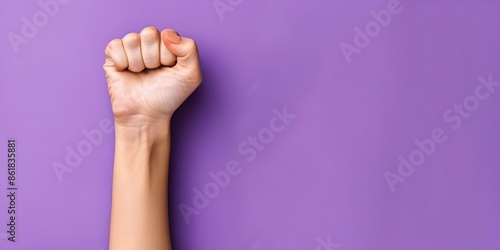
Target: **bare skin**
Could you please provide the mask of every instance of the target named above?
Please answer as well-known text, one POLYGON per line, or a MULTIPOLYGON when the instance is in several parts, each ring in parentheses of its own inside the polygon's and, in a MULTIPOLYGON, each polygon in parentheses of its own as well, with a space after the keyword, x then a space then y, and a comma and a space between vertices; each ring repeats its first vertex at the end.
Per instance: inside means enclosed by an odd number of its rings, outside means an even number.
POLYGON ((134 33, 127 34, 123 39, 112 40, 105 49, 106 60, 104 65, 115 123, 115 154, 109 246, 109 250, 160 250, 171 249, 168 220, 167 188, 168 184, 168 163, 170 148, 170 121, 174 112, 199 85, 202 80, 198 53, 196 44, 192 39, 181 37, 174 30, 165 30, 160 33, 155 27, 146 27, 140 34, 134 33))

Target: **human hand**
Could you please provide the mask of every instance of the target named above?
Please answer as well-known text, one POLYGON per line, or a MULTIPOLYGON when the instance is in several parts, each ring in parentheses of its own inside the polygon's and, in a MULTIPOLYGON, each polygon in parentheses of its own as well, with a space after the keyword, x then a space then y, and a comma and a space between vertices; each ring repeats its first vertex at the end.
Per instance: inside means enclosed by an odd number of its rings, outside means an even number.
POLYGON ((160 33, 155 27, 147 27, 139 33, 129 33, 122 39, 113 39, 107 46, 105 51, 106 60, 103 66, 106 73, 109 93, 116 124, 126 127, 141 127, 156 122, 168 122, 174 112, 199 85, 202 81, 202 77, 197 46, 194 40, 179 36, 176 31, 166 29, 160 33))

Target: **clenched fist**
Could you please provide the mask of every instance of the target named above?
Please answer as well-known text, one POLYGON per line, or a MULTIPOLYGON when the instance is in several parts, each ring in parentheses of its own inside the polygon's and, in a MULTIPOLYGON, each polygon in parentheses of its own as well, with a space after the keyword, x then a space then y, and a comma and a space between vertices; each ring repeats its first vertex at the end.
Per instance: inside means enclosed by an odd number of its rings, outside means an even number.
POLYGON ((156 121, 168 121, 174 112, 199 85, 202 80, 199 58, 196 43, 191 39, 180 36, 176 31, 168 29, 159 32, 155 27, 147 27, 139 33, 130 33, 121 39, 112 40, 107 46, 105 52, 107 58, 103 67, 106 73, 109 93, 116 124, 128 127, 140 127, 156 121))

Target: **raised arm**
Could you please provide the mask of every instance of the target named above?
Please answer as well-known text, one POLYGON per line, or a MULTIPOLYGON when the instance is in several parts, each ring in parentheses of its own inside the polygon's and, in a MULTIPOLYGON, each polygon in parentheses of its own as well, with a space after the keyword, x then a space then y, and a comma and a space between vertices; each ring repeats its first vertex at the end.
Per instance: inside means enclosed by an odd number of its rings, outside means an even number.
POLYGON ((124 38, 111 41, 106 48, 106 60, 104 65, 115 121, 115 152, 109 246, 110 250, 160 250, 171 249, 168 220, 167 190, 168 186, 168 163, 170 148, 170 120, 174 112, 182 103, 201 83, 202 78, 196 43, 191 39, 182 37, 172 30, 165 30, 160 33, 155 27, 147 27, 139 34, 133 33, 127 34, 124 38))

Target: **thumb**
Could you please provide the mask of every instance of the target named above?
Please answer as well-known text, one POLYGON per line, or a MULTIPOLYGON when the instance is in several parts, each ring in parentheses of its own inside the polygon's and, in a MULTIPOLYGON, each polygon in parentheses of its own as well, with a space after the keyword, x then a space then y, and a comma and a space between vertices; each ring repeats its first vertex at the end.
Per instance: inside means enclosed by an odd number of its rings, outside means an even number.
POLYGON ((167 29, 161 32, 162 40, 165 45, 170 52, 177 57, 177 63, 183 67, 191 69, 199 69, 199 57, 196 43, 193 39, 182 37, 174 30, 170 29, 167 29))

